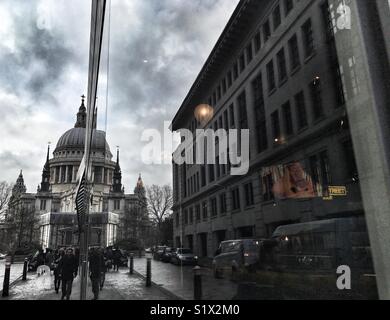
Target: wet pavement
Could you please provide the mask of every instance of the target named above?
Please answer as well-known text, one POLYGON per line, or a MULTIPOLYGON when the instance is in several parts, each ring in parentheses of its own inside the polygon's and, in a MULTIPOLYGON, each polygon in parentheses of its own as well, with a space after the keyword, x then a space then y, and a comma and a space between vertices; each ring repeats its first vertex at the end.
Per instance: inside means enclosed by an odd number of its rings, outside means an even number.
MULTIPOLYGON (((22 276, 23 270, 23 263, 16 263, 11 265, 10 282, 11 283, 17 279, 22 276)), ((1 259, 3 260, 0 260, 0 290, 2 290, 3 286, 4 275, 5 271, 5 259, 1 259)))
MULTIPOLYGON (((111 271, 106 274, 106 279, 103 290, 100 293, 99 300, 169 300, 173 298, 155 287, 146 288, 144 280, 136 275, 129 276, 127 268, 117 272, 111 271)), ((47 284, 43 277, 39 277, 33 273, 28 273, 28 281, 20 281, 10 289, 10 296, 2 299, 15 300, 59 300, 61 297, 61 289, 58 295, 54 290, 54 276, 49 277, 47 284)), ((74 281, 70 300, 80 300, 80 278, 79 276, 74 281)), ((88 281, 87 300, 91 300, 93 297, 90 280, 88 281)))
MULTIPOLYGON (((152 280, 157 286, 161 286, 163 289, 167 290, 185 300, 193 300, 194 296, 193 289, 193 266, 177 266, 169 263, 165 263, 158 261, 152 259, 152 280)), ((237 284, 227 279, 216 279, 213 277, 212 270, 208 268, 201 268, 202 278, 202 284, 203 300, 230 300, 236 296, 238 288, 237 284)), ((140 273, 141 275, 146 276, 146 258, 134 258, 134 270, 140 273)))

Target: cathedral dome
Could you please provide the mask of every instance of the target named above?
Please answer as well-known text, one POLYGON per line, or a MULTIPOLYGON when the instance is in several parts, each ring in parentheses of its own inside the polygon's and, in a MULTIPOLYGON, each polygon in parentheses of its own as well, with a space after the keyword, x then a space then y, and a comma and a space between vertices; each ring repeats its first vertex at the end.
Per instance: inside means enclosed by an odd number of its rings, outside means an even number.
MULTIPOLYGON (((78 128, 73 128, 65 132, 59 139, 54 152, 76 149, 84 149, 85 141, 86 129, 80 127, 78 128)), ((92 139, 92 150, 106 150, 107 153, 110 153, 110 149, 105 137, 105 133, 106 132, 94 129, 92 139)))
MULTIPOLYGON (((74 128, 67 131, 61 136, 57 143, 54 153, 65 151, 84 151, 86 131, 86 123, 87 119, 86 108, 84 104, 85 96, 82 96, 82 100, 81 105, 77 114, 76 122, 74 128)), ((95 111, 93 122, 93 127, 92 142, 91 147, 92 151, 98 151, 105 152, 111 159, 112 155, 109 146, 106 140, 106 135, 104 131, 96 130, 97 114, 95 111)))

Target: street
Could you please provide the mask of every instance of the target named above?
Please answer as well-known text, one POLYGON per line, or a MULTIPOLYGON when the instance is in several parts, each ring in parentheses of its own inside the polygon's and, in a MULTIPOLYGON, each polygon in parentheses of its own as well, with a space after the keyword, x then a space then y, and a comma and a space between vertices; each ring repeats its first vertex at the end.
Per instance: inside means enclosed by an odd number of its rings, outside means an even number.
MULTIPOLYGON (((158 261, 152 259, 152 280, 155 284, 160 286, 176 295, 182 299, 188 300, 192 300, 194 295, 193 290, 193 266, 177 266, 169 263, 165 263, 158 261)), ((227 279, 215 279, 212 274, 212 270, 208 268, 202 268, 202 288, 203 294, 202 299, 207 300, 231 300, 237 293, 237 284, 227 279)), ((146 275, 146 258, 134 258, 134 269, 145 277, 146 275)))
MULTIPOLYGON (((134 274, 130 276, 128 268, 122 267, 119 272, 111 271, 106 273, 106 279, 104 287, 100 294, 99 300, 169 300, 174 299, 193 300, 193 266, 185 266, 181 267, 168 263, 152 260, 152 281, 154 285, 148 288, 145 286, 146 266, 146 258, 134 258, 134 274)), ((18 280, 10 289, 10 296, 2 299, 17 300, 57 300, 61 298, 61 292, 57 295, 54 290, 54 278, 52 274, 48 279, 46 283, 43 276, 38 277, 35 273, 30 272, 27 276, 28 280, 24 281, 18 280)), ((231 300, 237 293, 237 285, 229 280, 225 279, 214 279, 211 270, 207 268, 201 268, 202 280, 202 300, 231 300)), ((14 264, 11 268, 11 283, 22 275, 23 264, 14 264)), ((79 276, 74 280, 71 300, 79 300, 80 289, 79 276)), ((87 299, 92 299, 92 293, 90 281, 88 281, 87 299)), ((1 263, 1 286, 3 282, 4 264, 2 260, 1 263)))

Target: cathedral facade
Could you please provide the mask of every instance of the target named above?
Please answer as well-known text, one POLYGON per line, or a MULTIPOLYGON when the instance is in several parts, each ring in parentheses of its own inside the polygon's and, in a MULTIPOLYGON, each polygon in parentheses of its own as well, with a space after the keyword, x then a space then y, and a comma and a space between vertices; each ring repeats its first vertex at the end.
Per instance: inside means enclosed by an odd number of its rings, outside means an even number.
MULTIPOLYGON (((74 127, 63 134, 58 141, 50 159, 50 147, 48 147, 46 159, 42 173, 42 179, 35 194, 27 192, 21 172, 14 187, 7 220, 11 221, 21 209, 31 213, 29 225, 36 225, 35 231, 28 232, 29 226, 21 226, 25 233, 21 237, 28 242, 33 240, 39 242, 43 248, 57 248, 63 246, 75 246, 79 244, 77 215, 75 205, 77 178, 77 172, 83 157, 86 131, 86 110, 83 97, 74 127)), ((89 220, 91 227, 89 245, 110 246, 122 239, 141 239, 145 229, 148 225, 145 191, 141 175, 139 177, 133 194, 127 194, 122 183, 122 174, 119 161, 119 148, 114 159, 106 139, 106 133, 96 129, 96 117, 94 124, 91 152, 92 166, 92 192, 89 220)))

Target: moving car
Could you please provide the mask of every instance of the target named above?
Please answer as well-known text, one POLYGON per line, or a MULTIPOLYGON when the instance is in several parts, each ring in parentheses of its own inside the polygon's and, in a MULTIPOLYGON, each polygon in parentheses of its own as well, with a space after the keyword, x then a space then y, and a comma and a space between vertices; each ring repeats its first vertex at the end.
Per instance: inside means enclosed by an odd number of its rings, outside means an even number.
POLYGON ((166 248, 165 248, 163 253, 161 257, 161 261, 164 262, 169 262, 171 261, 172 253, 175 251, 172 248, 168 247, 166 248))
POLYGON ((252 239, 240 239, 236 240, 231 240, 222 242, 217 250, 214 258, 212 263, 213 273, 215 278, 221 278, 225 272, 235 272, 242 268, 244 268, 250 271, 255 270, 259 263, 260 259, 260 249, 262 240, 252 239))
POLYGON ((178 265, 196 265, 198 261, 198 257, 193 254, 190 248, 179 248, 172 254, 171 259, 171 263, 178 265))

